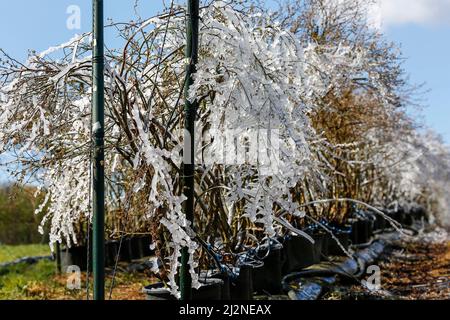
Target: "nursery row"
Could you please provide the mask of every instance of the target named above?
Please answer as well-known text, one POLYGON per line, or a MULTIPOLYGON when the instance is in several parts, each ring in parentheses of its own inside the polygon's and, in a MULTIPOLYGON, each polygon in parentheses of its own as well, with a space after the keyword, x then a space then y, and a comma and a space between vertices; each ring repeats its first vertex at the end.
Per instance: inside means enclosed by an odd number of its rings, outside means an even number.
MULTIPOLYGON (((137 236, 133 237, 125 237, 119 240, 110 240, 105 243, 105 267, 115 267, 118 262, 130 262, 134 260, 152 256, 155 252, 150 249, 151 244, 151 240, 149 236, 137 236)), ((88 267, 92 267, 92 247, 85 245, 83 246, 74 246, 61 249, 59 253, 61 258, 61 265, 62 269, 66 269, 66 267, 74 265, 79 267, 83 271, 87 270, 88 267), (89 259, 88 256, 88 251, 89 253, 89 259)))
MULTIPOLYGON (((368 2, 364 0, 323 1, 319 0, 283 1, 278 9, 268 10, 263 1, 240 0, 236 1, 202 1, 200 13, 198 63, 186 89, 186 7, 173 4, 155 17, 119 22, 105 28, 119 40, 105 52, 105 148, 104 170, 105 176, 105 228, 109 241, 107 248, 107 265, 154 253, 154 272, 176 297, 180 295, 178 276, 191 277, 193 287, 199 287, 202 277, 198 270, 210 270, 212 264, 238 267, 246 258, 262 265, 260 257, 267 255, 266 268, 275 256, 279 246, 281 263, 274 263, 283 273, 316 262, 323 255, 344 251, 349 243, 357 244, 368 240, 374 229, 381 229, 384 223, 377 208, 385 208, 405 224, 411 223, 411 208, 423 207, 431 222, 444 223, 450 210, 450 152, 438 136, 417 123, 409 109, 417 94, 417 88, 409 83, 402 69, 403 56, 396 45, 387 41, 379 29, 370 28, 367 20, 368 2), (195 127, 194 166, 185 171, 188 155, 183 152, 186 135, 184 92, 188 103, 195 105, 195 127), (332 238, 317 229, 314 224, 321 224, 335 232, 332 238), (128 239, 122 235, 147 234, 147 239, 128 239), (289 251, 303 253, 298 259, 284 258, 289 251), (375 216, 357 212, 362 209, 376 212, 375 216), (186 179, 193 183, 193 188, 186 187, 186 179)), ((85 33, 41 53, 32 52, 24 64, 0 50, 0 154, 8 154, 10 173, 24 184, 31 180, 39 187, 40 200, 36 211, 42 218, 40 231, 49 230, 50 245, 58 243, 66 247, 66 263, 88 264, 87 246, 93 247, 87 236, 92 228, 92 159, 98 150, 93 144, 92 131, 99 128, 91 113, 94 88, 92 81, 92 33, 85 33)), ((266 279, 255 271, 252 277, 266 279)), ((254 288, 262 289, 255 279, 254 288)))
MULTIPOLYGON (((360 212, 345 225, 339 226, 328 225, 324 220, 318 225, 312 225, 308 228, 303 230, 311 237, 312 241, 305 237, 291 234, 271 239, 264 245, 249 249, 245 252, 241 253, 236 265, 231 266, 218 262, 215 269, 201 272, 199 276, 201 287, 193 291, 193 300, 252 300, 255 295, 276 295, 287 294, 286 279, 292 278, 296 272, 306 269, 323 261, 329 261, 331 257, 351 255, 348 250, 352 252, 360 245, 368 245, 375 235, 393 230, 383 217, 369 212, 360 212)), ((426 218, 423 208, 416 208, 408 212, 401 210, 385 213, 391 218, 405 227, 411 226, 417 221, 424 222, 426 218)), ((171 300, 176 299, 168 288, 162 283, 156 283, 143 288, 149 300, 171 300)), ((219 257, 216 261, 222 261, 219 257)))

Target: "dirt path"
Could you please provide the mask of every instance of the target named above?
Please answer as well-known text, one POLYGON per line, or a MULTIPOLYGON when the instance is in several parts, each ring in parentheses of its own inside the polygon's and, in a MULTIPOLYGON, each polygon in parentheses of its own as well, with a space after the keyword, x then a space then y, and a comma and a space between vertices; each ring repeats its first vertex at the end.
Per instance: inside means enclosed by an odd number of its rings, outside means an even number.
POLYGON ((415 242, 401 241, 395 245, 389 255, 386 255, 386 260, 380 263, 382 274, 382 288, 392 293, 396 298, 403 299, 418 299, 422 300, 439 299, 450 299, 450 242, 448 239, 439 243, 434 243, 423 238, 422 241, 413 241, 415 242))

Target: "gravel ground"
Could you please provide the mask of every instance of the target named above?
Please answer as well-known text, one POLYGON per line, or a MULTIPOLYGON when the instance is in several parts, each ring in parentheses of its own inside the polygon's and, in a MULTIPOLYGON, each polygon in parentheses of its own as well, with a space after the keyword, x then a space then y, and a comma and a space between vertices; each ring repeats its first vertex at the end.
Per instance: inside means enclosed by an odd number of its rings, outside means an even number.
POLYGON ((322 298, 330 300, 450 300, 450 237, 442 228, 433 231, 427 232, 414 239, 403 238, 394 242, 377 263, 381 271, 381 291, 370 292, 361 285, 344 285, 333 288, 322 298))
POLYGON ((400 299, 415 300, 435 300, 450 299, 450 240, 443 230, 439 230, 425 235, 414 241, 402 240, 395 244, 380 265, 382 272, 382 287, 400 299))

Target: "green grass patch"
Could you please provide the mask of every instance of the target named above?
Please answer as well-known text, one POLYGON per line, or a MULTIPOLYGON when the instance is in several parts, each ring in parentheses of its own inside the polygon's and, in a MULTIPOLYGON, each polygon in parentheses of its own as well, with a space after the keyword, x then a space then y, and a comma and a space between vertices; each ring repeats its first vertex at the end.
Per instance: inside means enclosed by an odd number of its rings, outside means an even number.
MULTIPOLYGON (((42 260, 35 264, 29 264, 23 263, 8 267, 0 268, 0 300, 81 300, 86 298, 86 272, 82 273, 82 290, 69 290, 67 286, 68 274, 63 272, 60 276, 57 274, 55 261, 42 260)), ((140 299, 144 298, 142 291, 142 287, 148 283, 149 277, 144 274, 131 274, 127 272, 118 272, 115 283, 116 287, 113 293, 113 298, 126 300, 140 299)), ((26 245, 14 246, 0 245, 0 263, 13 261, 19 258, 30 256, 46 256, 52 253, 47 245, 26 245)), ((107 272, 106 288, 109 288, 111 283, 111 272, 107 272)), ((90 278, 90 285, 92 290, 92 275, 90 278)))
MULTIPOLYGON (((82 290, 71 290, 67 288, 68 274, 57 275, 55 261, 42 261, 32 265, 22 264, 0 269, 0 300, 82 300, 86 299, 86 273, 82 272, 82 290)), ((125 272, 118 272, 115 283, 115 288, 113 292, 113 299, 122 300, 141 300, 146 297, 142 292, 142 288, 150 283, 154 282, 153 279, 144 274, 132 274, 125 272)), ((111 284, 111 274, 107 273, 106 287, 108 291, 111 284)), ((91 275, 90 282, 91 294, 93 280, 91 275)))
POLYGON ((0 263, 9 262, 16 260, 20 258, 34 256, 47 256, 51 254, 51 251, 48 245, 35 244, 31 245, 16 245, 12 246, 8 245, 0 245, 0 263))
MULTIPOLYGON (((22 300, 29 299, 45 299, 46 297, 39 294, 33 294, 36 292, 36 288, 41 287, 43 283, 53 286, 52 282, 48 280, 55 276, 55 263, 51 261, 40 261, 39 263, 31 265, 21 264, 11 267, 0 269, 0 300, 14 300, 18 299, 22 300)), ((39 290, 39 293, 46 292, 42 290, 39 290)))

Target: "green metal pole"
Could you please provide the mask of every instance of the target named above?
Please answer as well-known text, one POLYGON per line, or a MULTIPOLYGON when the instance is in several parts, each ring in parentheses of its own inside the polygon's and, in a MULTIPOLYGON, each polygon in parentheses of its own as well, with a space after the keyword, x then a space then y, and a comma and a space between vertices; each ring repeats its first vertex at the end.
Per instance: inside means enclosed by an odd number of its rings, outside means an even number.
MULTIPOLYGON (((188 92, 190 87, 193 83, 192 74, 196 73, 196 65, 198 61, 199 25, 199 0, 188 0, 187 35, 186 52, 187 64, 186 68, 185 99, 185 130, 187 134, 185 135, 184 148, 183 179, 183 192, 187 199, 183 204, 183 210, 187 218, 193 225, 194 217, 194 172, 195 168, 194 157, 194 139, 195 141, 194 133, 195 121, 198 104, 196 102, 191 103, 188 98, 188 92)), ((188 248, 182 248, 180 276, 181 300, 191 300, 192 296, 192 280, 189 271, 188 261, 189 257, 188 248)))
POLYGON ((93 0, 93 7, 93 89, 92 108, 94 152, 93 153, 93 210, 93 266, 94 288, 94 300, 104 300, 105 279, 104 266, 105 268, 104 255, 104 218, 105 220, 104 189, 104 32, 103 9, 103 0, 93 0))

